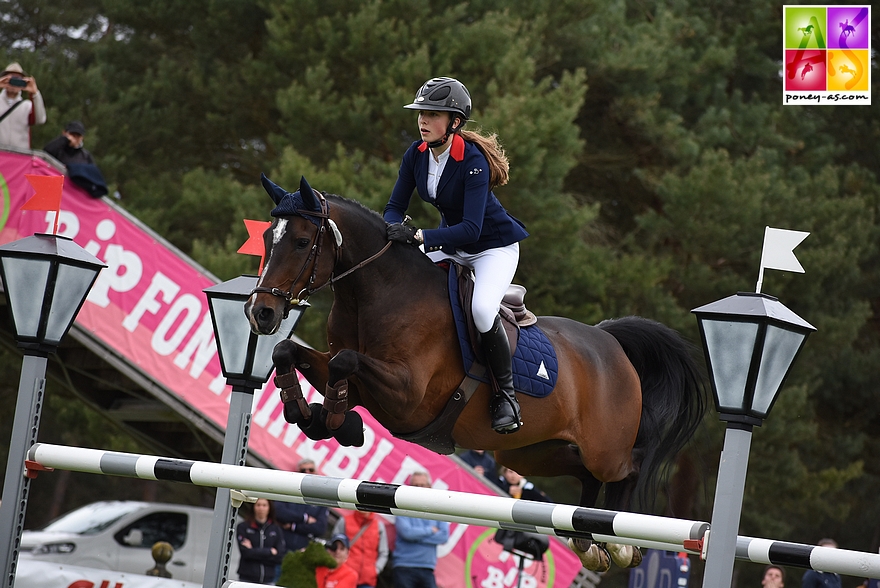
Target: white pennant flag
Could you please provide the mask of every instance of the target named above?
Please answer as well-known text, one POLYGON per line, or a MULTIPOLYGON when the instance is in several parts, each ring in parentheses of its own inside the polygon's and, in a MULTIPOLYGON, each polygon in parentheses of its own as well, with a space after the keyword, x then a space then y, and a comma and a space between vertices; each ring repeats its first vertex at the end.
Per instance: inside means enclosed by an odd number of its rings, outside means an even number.
POLYGON ((810 233, 806 232, 772 228, 766 226, 759 276, 756 292, 760 292, 765 269, 772 269, 804 273, 804 269, 794 254, 794 250, 810 233))

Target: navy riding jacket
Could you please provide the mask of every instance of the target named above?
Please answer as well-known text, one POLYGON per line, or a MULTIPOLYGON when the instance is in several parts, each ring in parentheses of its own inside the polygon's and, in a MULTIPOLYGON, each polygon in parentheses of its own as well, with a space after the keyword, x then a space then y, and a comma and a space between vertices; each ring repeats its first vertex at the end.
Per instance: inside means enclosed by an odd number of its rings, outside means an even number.
POLYGON ((402 222, 414 191, 425 201, 435 206, 441 213, 441 223, 438 229, 422 229, 425 251, 443 250, 452 254, 457 248, 468 253, 478 253, 489 249, 506 246, 520 241, 529 235, 523 223, 508 213, 489 189, 490 172, 487 160, 478 147, 455 134, 450 154, 438 184, 436 201, 429 198, 427 187, 430 150, 424 141, 415 141, 403 156, 398 178, 389 201, 384 211, 384 219, 391 224, 402 222))

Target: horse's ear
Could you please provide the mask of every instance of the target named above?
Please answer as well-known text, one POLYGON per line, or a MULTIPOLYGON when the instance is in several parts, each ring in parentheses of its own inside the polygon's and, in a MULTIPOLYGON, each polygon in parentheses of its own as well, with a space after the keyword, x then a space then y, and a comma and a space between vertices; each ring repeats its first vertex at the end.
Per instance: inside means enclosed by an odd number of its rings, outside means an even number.
POLYGON ((261 184, 277 206, 278 205, 287 193, 284 189, 274 183, 265 176, 265 174, 261 174, 261 184))
POLYGON ((305 209, 308 210, 318 212, 322 211, 321 206, 316 197, 313 190, 303 175, 302 175, 299 190, 305 209))

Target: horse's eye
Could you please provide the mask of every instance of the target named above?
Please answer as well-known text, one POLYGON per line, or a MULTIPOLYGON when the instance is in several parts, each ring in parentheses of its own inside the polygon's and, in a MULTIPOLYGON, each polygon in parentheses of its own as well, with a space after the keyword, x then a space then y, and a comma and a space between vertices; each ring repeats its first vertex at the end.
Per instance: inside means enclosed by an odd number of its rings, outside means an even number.
POLYGON ((297 249, 304 249, 308 247, 310 242, 309 239, 302 238, 297 240, 296 245, 297 249))

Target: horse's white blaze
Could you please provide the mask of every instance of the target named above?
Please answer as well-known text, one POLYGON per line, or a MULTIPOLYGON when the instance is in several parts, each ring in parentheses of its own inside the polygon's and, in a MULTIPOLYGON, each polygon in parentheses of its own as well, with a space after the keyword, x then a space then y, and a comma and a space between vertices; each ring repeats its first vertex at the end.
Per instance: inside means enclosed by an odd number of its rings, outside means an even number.
POLYGON ((264 277, 268 268, 272 261, 277 245, 283 238, 286 232, 288 220, 286 219, 278 219, 277 223, 272 232, 272 247, 269 253, 269 257, 265 261, 263 269, 263 272, 258 279, 257 286, 262 286, 264 277))

